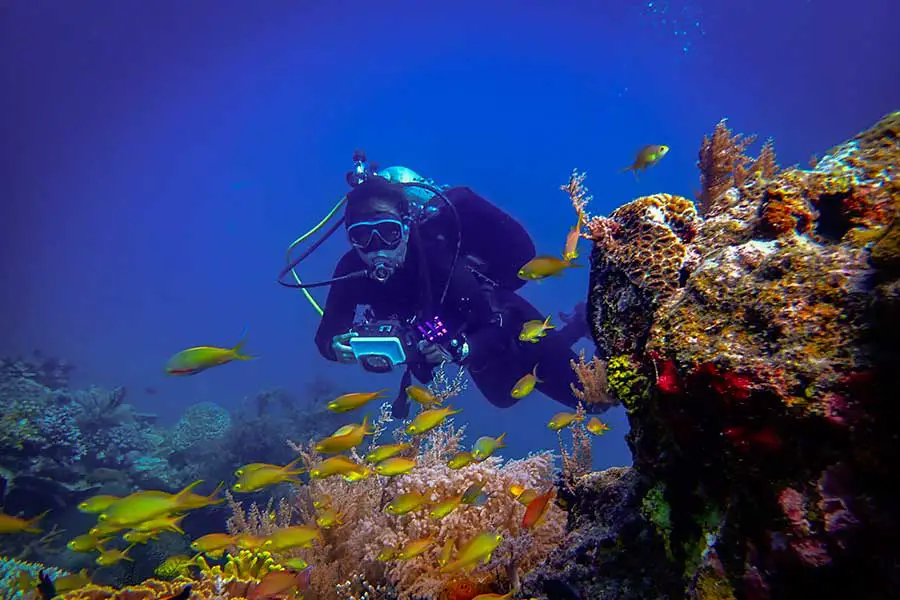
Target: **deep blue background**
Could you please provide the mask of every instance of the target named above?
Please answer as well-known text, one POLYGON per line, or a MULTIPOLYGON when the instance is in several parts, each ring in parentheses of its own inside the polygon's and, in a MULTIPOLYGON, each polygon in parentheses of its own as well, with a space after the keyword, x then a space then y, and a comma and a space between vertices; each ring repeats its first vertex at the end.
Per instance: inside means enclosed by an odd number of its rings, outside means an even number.
MULTIPOLYGON (((274 284, 286 244, 318 220, 346 189, 343 177, 353 149, 361 145, 380 164, 405 164, 443 183, 469 185, 525 223, 542 251, 558 252, 574 217, 560 186, 574 167, 588 171, 594 213, 605 213, 638 195, 664 191, 692 196, 697 186, 696 155, 701 138, 724 116, 737 131, 775 137, 781 163, 803 163, 900 106, 900 54, 896 43, 899 3, 894 0, 713 2, 308 2, 279 0, 77 1, 7 0, 0 4, 0 239, 2 287, 0 354, 30 353, 33 348, 77 362, 79 382, 129 386, 133 403, 174 420, 188 403, 209 399, 230 407, 262 387, 283 386, 300 391, 314 372, 342 378, 350 388, 373 389, 395 383, 390 377, 365 376, 352 367, 331 365, 319 357, 311 343, 317 317, 299 295, 274 284), (251 326, 247 349, 264 357, 183 379, 166 379, 161 368, 173 351, 196 344, 232 345, 244 325, 251 326), (630 163, 637 148, 654 142, 671 145, 670 155, 638 182, 618 169, 630 163), (140 395, 146 385, 160 389, 157 396, 140 395)), ((556 443, 543 424, 558 407, 539 394, 506 411, 494 410, 471 391, 458 402, 474 436, 508 430, 511 456, 556 443)), ((587 269, 524 290, 543 311, 566 310, 586 295, 587 269)), ((610 414, 614 430, 595 445, 597 466, 629 463, 624 414, 610 414)), ((309 278, 327 277, 347 242, 338 235, 302 271, 309 278)))

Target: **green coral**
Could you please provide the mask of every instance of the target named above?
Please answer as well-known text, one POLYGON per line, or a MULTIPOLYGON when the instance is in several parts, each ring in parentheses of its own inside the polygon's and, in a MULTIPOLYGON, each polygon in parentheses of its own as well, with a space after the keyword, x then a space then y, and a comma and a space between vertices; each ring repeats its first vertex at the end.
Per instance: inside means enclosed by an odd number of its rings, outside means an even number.
POLYGON ((634 413, 639 407, 645 403, 649 396, 649 382, 647 378, 639 373, 638 367, 630 357, 623 355, 610 358, 607 367, 607 384, 609 392, 623 404, 629 414, 634 413))
POLYGON ((665 545, 666 553, 669 558, 672 559, 671 541, 670 541, 672 529, 671 508, 665 498, 665 485, 660 482, 651 488, 643 498, 642 503, 641 512, 648 521, 653 524, 657 532, 662 538, 665 545))

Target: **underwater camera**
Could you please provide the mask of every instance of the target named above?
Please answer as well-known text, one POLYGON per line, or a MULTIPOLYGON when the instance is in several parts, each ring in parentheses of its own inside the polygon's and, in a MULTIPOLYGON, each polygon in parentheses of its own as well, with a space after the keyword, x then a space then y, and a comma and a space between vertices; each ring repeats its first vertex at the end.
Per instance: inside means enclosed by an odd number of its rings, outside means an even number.
POLYGON ((450 360, 462 360, 468 353, 468 346, 462 333, 453 337, 439 316, 414 324, 407 324, 395 319, 374 320, 371 309, 363 306, 362 319, 355 320, 352 332, 357 334, 348 341, 356 359, 365 370, 378 373, 389 372, 399 365, 416 363, 422 360, 419 344, 423 342, 440 345, 450 360))

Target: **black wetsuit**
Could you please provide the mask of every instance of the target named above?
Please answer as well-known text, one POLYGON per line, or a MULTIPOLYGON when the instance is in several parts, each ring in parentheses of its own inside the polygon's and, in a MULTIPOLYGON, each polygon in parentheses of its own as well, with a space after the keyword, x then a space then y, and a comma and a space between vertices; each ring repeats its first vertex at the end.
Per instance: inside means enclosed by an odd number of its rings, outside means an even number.
MULTIPOLYGON (((454 213, 444 206, 439 214, 417 227, 410 239, 405 263, 384 284, 368 278, 351 279, 335 283, 330 289, 315 340, 322 355, 331 360, 336 360, 332 345, 333 337, 351 330, 357 305, 370 305, 376 318, 405 320, 413 316, 424 318, 439 316, 451 331, 464 330, 471 352, 463 363, 480 391, 495 406, 506 407, 518 402, 510 395, 515 383, 537 366, 538 390, 568 407, 577 404, 569 384, 577 382, 569 362, 576 358, 570 346, 588 332, 587 323, 580 320, 560 329, 551 330, 538 343, 520 342, 518 336, 524 322, 547 317, 514 292, 524 283, 516 277, 518 269, 535 255, 534 245, 522 226, 508 215, 467 188, 461 187, 445 191, 460 219, 459 227, 454 213), (451 273, 459 228, 462 232, 459 256, 451 273), (441 305, 440 299, 446 285, 447 292, 441 305), (486 275, 490 282, 472 271, 486 275)), ((336 277, 366 268, 356 251, 351 250, 342 257, 333 272, 336 277)), ((431 382, 433 365, 422 362, 409 365, 412 373, 422 383, 431 382)))

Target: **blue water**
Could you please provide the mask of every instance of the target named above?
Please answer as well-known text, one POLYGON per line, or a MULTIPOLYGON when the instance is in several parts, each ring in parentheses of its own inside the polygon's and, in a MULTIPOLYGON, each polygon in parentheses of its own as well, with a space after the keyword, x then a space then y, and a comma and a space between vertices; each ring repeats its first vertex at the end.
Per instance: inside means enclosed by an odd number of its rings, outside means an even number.
MULTIPOLYGON (((331 2, 206 0, 146 2, 11 0, 0 6, 0 241, 2 286, 0 354, 28 354, 35 348, 77 363, 76 384, 126 385, 130 402, 173 423, 188 403, 209 400, 231 408, 261 388, 285 387, 299 392, 315 372, 361 390, 395 386, 398 377, 370 375, 322 360, 311 341, 318 317, 301 296, 274 283, 287 244, 317 221, 347 189, 344 178, 352 151, 361 146, 381 165, 404 164, 442 183, 468 185, 526 224, 541 251, 557 252, 574 218, 566 196, 558 190, 574 167, 588 171, 594 214, 602 214, 639 195, 664 191, 692 197, 699 183, 695 162, 701 138, 724 116, 737 131, 774 137, 781 164, 804 163, 900 105, 900 57, 895 40, 900 7, 896 1, 622 2, 331 2), (263 358, 175 380, 161 371, 172 352, 196 344, 233 345, 243 326, 249 326, 248 351, 263 358), (644 144, 668 144, 670 155, 638 181, 620 170, 644 144)), ((508 431, 509 456, 557 444, 544 424, 560 407, 538 394, 507 410, 493 409, 473 389, 457 402, 473 436, 508 431)), ((568 310, 587 293, 586 269, 523 290, 526 297, 547 313, 568 310)), ((624 412, 608 413, 613 430, 595 443, 595 466, 629 464, 624 412)), ((326 278, 347 244, 336 235, 301 270, 307 278, 326 278)))

